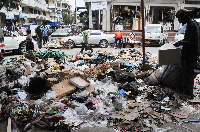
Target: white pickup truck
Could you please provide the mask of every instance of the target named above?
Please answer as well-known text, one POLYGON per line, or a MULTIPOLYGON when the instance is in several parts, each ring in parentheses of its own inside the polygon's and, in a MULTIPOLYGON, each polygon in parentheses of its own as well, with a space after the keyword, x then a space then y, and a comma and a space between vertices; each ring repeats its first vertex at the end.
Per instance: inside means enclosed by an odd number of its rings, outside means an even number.
POLYGON ((165 44, 166 40, 167 40, 168 34, 164 33, 163 26, 160 24, 151 24, 147 25, 143 28, 145 28, 145 46, 149 46, 156 45, 160 46, 164 44, 165 44))

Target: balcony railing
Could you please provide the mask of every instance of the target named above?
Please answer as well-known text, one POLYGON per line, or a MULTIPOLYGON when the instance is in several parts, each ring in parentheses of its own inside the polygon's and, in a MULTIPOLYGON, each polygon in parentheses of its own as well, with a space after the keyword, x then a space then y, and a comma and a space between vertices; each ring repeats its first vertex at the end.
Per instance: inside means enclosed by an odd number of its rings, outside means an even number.
POLYGON ((55 4, 48 4, 48 7, 51 8, 57 8, 57 5, 55 4))

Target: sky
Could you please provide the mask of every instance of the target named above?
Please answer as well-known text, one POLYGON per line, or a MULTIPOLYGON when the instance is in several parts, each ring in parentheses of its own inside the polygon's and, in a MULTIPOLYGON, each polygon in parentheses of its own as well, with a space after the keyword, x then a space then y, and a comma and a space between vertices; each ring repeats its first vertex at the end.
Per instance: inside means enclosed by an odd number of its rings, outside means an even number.
MULTIPOLYGON (((77 6, 78 7, 84 7, 85 5, 85 4, 84 0, 76 0, 77 6)), ((74 11, 75 7, 75 0, 68 0, 69 2, 72 6, 72 11, 74 11)))

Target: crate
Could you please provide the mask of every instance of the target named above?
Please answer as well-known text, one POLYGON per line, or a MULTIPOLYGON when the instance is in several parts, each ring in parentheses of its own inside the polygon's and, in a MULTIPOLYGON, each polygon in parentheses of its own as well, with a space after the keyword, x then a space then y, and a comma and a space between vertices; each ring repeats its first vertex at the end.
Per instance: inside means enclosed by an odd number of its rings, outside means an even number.
POLYGON ((177 48, 173 49, 167 49, 163 50, 159 49, 158 54, 158 61, 159 65, 167 65, 178 64, 180 62, 181 50, 180 48, 177 48))

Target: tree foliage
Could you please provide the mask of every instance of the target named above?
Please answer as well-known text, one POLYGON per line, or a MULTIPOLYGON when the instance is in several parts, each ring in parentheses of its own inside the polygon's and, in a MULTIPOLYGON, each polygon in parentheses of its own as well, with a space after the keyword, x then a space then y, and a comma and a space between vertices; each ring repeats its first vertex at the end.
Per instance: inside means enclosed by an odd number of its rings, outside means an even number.
POLYGON ((64 24, 67 25, 75 23, 76 19, 75 13, 74 16, 70 16, 72 15, 66 13, 65 15, 64 13, 63 21, 64 19, 64 24))
POLYGON ((0 0, 0 10, 3 6, 7 8, 8 11, 10 5, 14 3, 20 2, 22 0, 0 0))
POLYGON ((89 14, 84 14, 84 16, 83 14, 81 18, 80 16, 80 23, 85 23, 86 19, 87 21, 88 15, 89 14))

